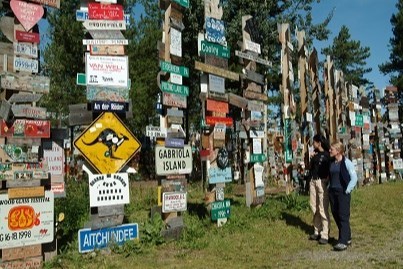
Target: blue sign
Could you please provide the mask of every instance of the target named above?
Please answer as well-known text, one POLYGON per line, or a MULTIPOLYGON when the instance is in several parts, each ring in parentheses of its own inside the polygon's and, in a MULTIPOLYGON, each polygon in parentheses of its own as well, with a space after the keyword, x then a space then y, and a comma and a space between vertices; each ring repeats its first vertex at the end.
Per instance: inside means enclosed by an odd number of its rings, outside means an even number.
POLYGON ((184 147, 184 139, 172 138, 167 137, 165 140, 165 147, 182 148, 184 147))
POLYGON ((209 169, 209 184, 225 183, 232 182, 232 172, 231 167, 228 167, 224 169, 221 169, 217 167, 214 167, 209 169))
POLYGON ((220 44, 224 46, 228 45, 227 44, 225 36, 225 29, 224 22, 221 20, 216 19, 211 17, 206 17, 206 32, 205 37, 207 41, 220 44))
POLYGON ((83 253, 92 251, 96 249, 101 249, 106 247, 110 244, 114 244, 121 245, 128 240, 139 239, 138 223, 132 223, 130 224, 126 224, 114 227, 92 230, 89 228, 79 230, 78 233, 79 253, 83 253))
MULTIPOLYGON (((86 11, 80 10, 76 10, 76 20, 79 21, 84 21, 89 20, 88 12, 86 11)), ((124 18, 126 25, 129 25, 130 23, 130 15, 125 13, 124 18)))
POLYGON ((92 110, 95 111, 101 111, 118 112, 116 113, 122 112, 126 112, 127 108, 126 103, 122 102, 104 101, 95 101, 93 102, 92 103, 92 110))

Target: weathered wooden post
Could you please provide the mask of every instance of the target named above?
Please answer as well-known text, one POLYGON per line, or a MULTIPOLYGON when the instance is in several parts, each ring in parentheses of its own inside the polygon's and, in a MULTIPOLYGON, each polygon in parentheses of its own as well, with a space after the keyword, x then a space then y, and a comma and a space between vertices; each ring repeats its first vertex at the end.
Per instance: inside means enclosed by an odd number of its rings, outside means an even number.
POLYGON ((309 57, 309 65, 308 65, 310 76, 310 80, 312 88, 313 117, 314 127, 314 133, 316 134, 321 132, 320 113, 320 102, 321 90, 318 73, 318 57, 316 49, 315 50, 314 48, 309 57))
POLYGON ((332 141, 337 140, 336 119, 336 107, 335 103, 336 95, 334 86, 335 84, 335 80, 334 75, 335 71, 334 69, 333 62, 328 55, 324 68, 325 76, 324 84, 325 86, 324 95, 325 93, 326 111, 327 126, 329 134, 329 140, 332 141))

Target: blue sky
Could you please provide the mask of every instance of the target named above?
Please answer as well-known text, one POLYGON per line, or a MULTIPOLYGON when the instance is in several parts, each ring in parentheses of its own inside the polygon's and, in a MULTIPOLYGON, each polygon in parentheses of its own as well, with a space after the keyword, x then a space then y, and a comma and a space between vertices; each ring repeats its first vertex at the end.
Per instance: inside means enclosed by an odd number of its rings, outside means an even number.
MULTIPOLYGON (((326 47, 330 45, 334 38, 339 32, 342 25, 347 25, 352 40, 360 41, 362 47, 370 47, 371 56, 367 61, 367 66, 372 68, 372 72, 365 75, 366 78, 374 83, 375 87, 381 90, 390 84, 389 77, 382 74, 379 70, 378 65, 388 60, 390 55, 389 46, 389 41, 392 36, 392 26, 390 22, 391 16, 397 12, 396 6, 397 0, 321 0, 321 3, 313 5, 313 16, 314 24, 324 20, 331 10, 335 8, 333 18, 329 25, 329 29, 333 32, 328 41, 319 42, 315 42, 314 45, 319 52, 322 47, 326 47)), ((325 56, 319 55, 320 60, 324 60, 325 56)))

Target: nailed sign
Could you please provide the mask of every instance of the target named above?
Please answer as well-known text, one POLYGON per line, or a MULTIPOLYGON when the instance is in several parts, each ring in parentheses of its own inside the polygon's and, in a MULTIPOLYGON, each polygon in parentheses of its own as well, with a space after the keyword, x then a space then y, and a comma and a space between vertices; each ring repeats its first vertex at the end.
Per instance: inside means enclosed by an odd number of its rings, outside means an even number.
POLYGON ((38 107, 34 107, 26 105, 13 105, 12 107, 12 111, 15 117, 21 117, 39 119, 46 119, 46 108, 38 107))
POLYGON ((16 30, 15 33, 15 39, 20 42, 27 42, 34 43, 38 44, 40 41, 40 37, 38 33, 25 32, 23 31, 16 30))
POLYGON ((11 0, 10 5, 10 6, 18 20, 22 25, 25 29, 27 31, 29 31, 42 17, 44 13, 44 11, 43 7, 39 5, 17 0, 11 0))
POLYGON ((115 21, 101 20, 87 20, 83 22, 83 26, 88 30, 126 30, 126 24, 124 20, 115 21))
POLYGON ((182 148, 169 148, 162 146, 157 145, 155 151, 155 160, 156 174, 159 175, 182 174, 190 174, 192 171, 192 151, 190 146, 186 145, 182 148))
POLYGON ((163 213, 176 212, 186 211, 187 209, 187 193, 185 192, 165 192, 163 193, 162 202, 162 211, 163 213))
POLYGON ((27 57, 37 58, 38 56, 38 46, 35 44, 30 43, 14 42, 13 45, 14 50, 14 54, 18 55, 29 56, 27 57))
POLYGON ((181 108, 187 108, 187 97, 182 95, 171 93, 163 92, 163 103, 164 105, 169 106, 181 108))
POLYGON ((129 185, 128 173, 119 173, 117 174, 95 174, 89 175, 89 183, 90 205, 92 207, 105 206, 121 204, 127 204, 130 202, 129 185))
POLYGON ((29 59, 25 58, 18 57, 14 57, 14 61, 13 66, 14 72, 19 71, 21 71, 33 73, 38 73, 39 68, 39 64, 38 60, 29 59))
POLYGON ((88 15, 90 20, 124 20, 123 6, 118 4, 112 4, 92 3, 88 3, 88 15))
POLYGON ((93 56, 86 52, 86 81, 87 85, 101 86, 105 86, 128 87, 128 56, 93 56))
POLYGON ((93 167, 101 174, 110 174, 118 172, 140 149, 141 145, 139 141, 116 115, 110 112, 104 112, 73 142, 76 147, 84 156, 93 167))

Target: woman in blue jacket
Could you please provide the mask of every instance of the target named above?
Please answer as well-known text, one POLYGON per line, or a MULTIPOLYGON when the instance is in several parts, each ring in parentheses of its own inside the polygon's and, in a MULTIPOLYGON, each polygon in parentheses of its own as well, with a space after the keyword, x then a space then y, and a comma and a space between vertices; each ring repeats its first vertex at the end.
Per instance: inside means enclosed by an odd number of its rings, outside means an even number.
POLYGON ((349 159, 344 156, 344 145, 340 142, 333 142, 330 148, 330 156, 334 158, 330 165, 330 174, 329 197, 332 214, 339 230, 338 243, 334 246, 334 250, 339 251, 347 250, 347 245, 351 244, 350 212, 351 193, 357 182, 357 176, 354 165, 349 159))

